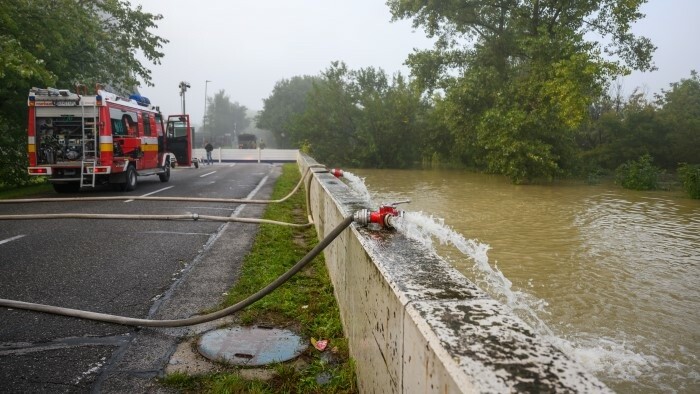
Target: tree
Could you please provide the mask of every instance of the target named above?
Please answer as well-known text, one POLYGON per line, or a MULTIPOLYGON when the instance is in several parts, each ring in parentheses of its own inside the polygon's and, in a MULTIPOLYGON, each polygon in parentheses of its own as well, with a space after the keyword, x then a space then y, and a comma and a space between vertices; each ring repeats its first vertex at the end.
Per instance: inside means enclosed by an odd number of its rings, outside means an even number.
POLYGON ((15 168, 2 171, 0 183, 17 185, 27 179, 5 176, 9 173, 16 174, 23 173, 26 166, 26 135, 26 102, 29 89, 33 86, 54 86, 67 89, 78 83, 93 86, 98 83, 129 90, 138 85, 140 80, 149 85, 151 81, 150 70, 136 58, 137 50, 141 52, 147 61, 158 64, 163 54, 159 49, 168 41, 149 32, 163 16, 144 12, 140 6, 133 9, 128 2, 120 0, 109 0, 90 2, 70 0, 41 1, 5 0, 0 8, 0 123, 6 125, 9 131, 0 141, 0 149, 15 168))
POLYGON ((413 86, 399 72, 390 80, 383 70, 370 67, 351 72, 351 89, 360 111, 355 122, 359 148, 355 153, 363 165, 378 168, 404 168, 412 166, 420 161, 423 145, 421 141, 425 126, 426 105, 421 99, 421 92, 413 86))
POLYGON ((237 102, 231 103, 230 97, 225 94, 225 90, 222 89, 211 98, 208 99, 206 130, 203 131, 205 136, 213 140, 215 137, 219 137, 220 143, 224 142, 226 134, 233 134, 248 128, 251 122, 247 115, 247 108, 241 105, 237 102))
POLYGON ((595 119, 590 119, 584 126, 590 130, 583 130, 580 134, 596 137, 594 143, 579 140, 581 154, 588 165, 588 169, 603 169, 612 170, 625 163, 635 160, 647 154, 653 156, 656 163, 667 169, 675 168, 677 162, 671 159, 675 154, 668 141, 669 129, 669 124, 660 116, 658 104, 648 100, 644 92, 635 89, 631 95, 625 100, 620 98, 604 100, 600 105, 600 112, 595 114, 595 119))
POLYGON ((425 129, 426 105, 421 98, 421 92, 399 73, 390 80, 383 70, 370 67, 358 70, 349 70, 343 62, 334 62, 313 83, 313 89, 307 94, 304 113, 293 117, 288 129, 300 145, 309 148, 317 160, 337 165, 402 168, 412 166, 420 161, 423 146, 421 138, 425 129))
POLYGON ((293 134, 291 126, 297 117, 305 112, 307 103, 307 97, 309 93, 313 88, 314 83, 320 81, 319 77, 307 76, 296 76, 288 80, 284 79, 277 82, 272 92, 268 98, 264 100, 264 105, 263 109, 257 117, 256 122, 258 128, 266 129, 271 131, 275 137, 279 145, 284 148, 298 147, 301 141, 298 135, 293 134))
POLYGON ((662 91, 662 95, 659 99, 658 103, 661 107, 659 115, 664 124, 668 127, 668 144, 672 155, 666 159, 666 165, 673 168, 679 163, 700 164, 700 77, 696 71, 691 71, 691 77, 671 84, 671 89, 662 91))
POLYGON ((308 95, 306 110, 300 117, 296 118, 292 126, 292 133, 300 139, 304 145, 309 146, 316 159, 322 162, 335 163, 339 165, 359 165, 361 160, 355 155, 359 142, 355 133, 356 127, 357 114, 360 110, 353 99, 350 84, 350 72, 345 64, 340 62, 333 62, 329 68, 322 73, 320 82, 314 83, 312 91, 308 95))
POLYGON ((630 69, 648 70, 652 68, 651 57, 654 47, 648 39, 632 35, 629 31, 631 24, 643 16, 638 10, 643 1, 594 0, 573 2, 566 0, 539 1, 494 0, 479 0, 428 2, 420 0, 388 0, 394 19, 413 18, 414 27, 423 27, 436 41, 434 49, 412 53, 407 61, 418 83, 430 92, 437 89, 444 91, 447 122, 452 128, 456 151, 451 156, 465 158, 494 172, 506 174, 515 182, 526 182, 539 177, 551 178, 564 172, 572 163, 575 132, 586 117, 589 107, 602 93, 607 79, 630 69), (610 37, 610 43, 603 48, 597 42, 585 41, 589 34, 610 37), (602 51, 615 56, 620 60, 606 60, 601 56, 602 51))

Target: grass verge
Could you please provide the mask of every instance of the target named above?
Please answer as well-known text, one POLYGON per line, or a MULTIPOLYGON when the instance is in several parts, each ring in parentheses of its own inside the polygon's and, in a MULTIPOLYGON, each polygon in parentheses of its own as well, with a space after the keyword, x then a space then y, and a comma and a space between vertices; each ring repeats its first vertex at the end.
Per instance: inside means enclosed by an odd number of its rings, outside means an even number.
MULTIPOLYGON (((246 379, 241 376, 240 367, 222 366, 223 372, 192 376, 180 373, 168 375, 160 381, 164 384, 184 392, 237 393, 352 393, 357 392, 353 360, 349 357, 347 340, 344 336, 339 312, 322 253, 300 272, 276 290, 237 315, 241 325, 260 325, 291 329, 310 341, 314 338, 330 340, 327 349, 321 353, 309 343, 307 349, 297 361, 271 365, 266 368, 274 372, 273 378, 267 381, 246 379)), ((318 243, 313 226, 303 229, 266 224, 262 224, 250 253, 245 257, 239 281, 229 291, 223 307, 232 305, 259 290, 284 273, 318 243)), ((283 203, 269 204, 263 217, 272 220, 299 223, 306 222, 305 196, 302 190, 283 203)), ((278 199, 287 195, 300 180, 299 168, 294 164, 286 164, 274 188, 272 199, 278 199)))
POLYGON ((53 191, 52 185, 47 182, 44 183, 32 184, 26 186, 6 188, 0 188, 0 199, 7 199, 20 198, 53 191))

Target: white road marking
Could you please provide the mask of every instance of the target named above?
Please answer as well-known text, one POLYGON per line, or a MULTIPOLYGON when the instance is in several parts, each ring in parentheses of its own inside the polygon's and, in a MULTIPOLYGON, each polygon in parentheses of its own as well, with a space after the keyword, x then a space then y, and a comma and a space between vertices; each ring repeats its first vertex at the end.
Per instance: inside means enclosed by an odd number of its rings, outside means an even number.
POLYGON ((19 236, 12 237, 4 240, 0 240, 0 244, 8 243, 15 240, 25 237, 27 235, 17 235, 19 236))
POLYGON ((214 171, 201 175, 199 176, 202 177, 202 178, 215 173, 218 171, 214 171))
MULTIPOLYGON (((169 189, 175 187, 173 186, 169 186, 164 188, 163 188, 141 196, 142 197, 144 197, 152 195, 169 189)), ((126 203, 135 201, 133 199, 129 199, 124 201, 126 203)))
MULTIPOLYGON (((254 189, 247 195, 245 199, 251 199, 263 186, 269 177, 269 175, 265 175, 262 179, 254 189)), ((231 216, 233 217, 237 217, 247 204, 243 203, 236 208, 231 216)), ((231 222, 227 222, 226 225, 227 225, 231 222)))
POLYGON ((209 236, 213 235, 210 233, 206 233, 188 232, 184 232, 164 231, 149 231, 145 232, 141 232, 141 233, 148 234, 163 234, 184 235, 201 235, 209 236))

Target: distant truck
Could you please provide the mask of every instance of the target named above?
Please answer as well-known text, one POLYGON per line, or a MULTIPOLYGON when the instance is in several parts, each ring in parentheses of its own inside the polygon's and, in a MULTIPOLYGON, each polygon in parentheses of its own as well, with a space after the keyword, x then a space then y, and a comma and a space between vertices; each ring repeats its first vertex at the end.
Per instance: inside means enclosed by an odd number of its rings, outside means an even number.
POLYGON ((256 149, 257 147, 257 137, 253 134, 240 134, 239 133, 238 138, 239 149, 256 149))

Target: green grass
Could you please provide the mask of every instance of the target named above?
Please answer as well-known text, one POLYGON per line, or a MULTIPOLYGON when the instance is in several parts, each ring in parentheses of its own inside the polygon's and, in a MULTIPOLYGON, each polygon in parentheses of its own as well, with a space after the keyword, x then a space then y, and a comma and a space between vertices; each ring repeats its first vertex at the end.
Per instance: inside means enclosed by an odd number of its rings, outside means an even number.
MULTIPOLYGON (((329 339, 329 345, 323 354, 310 345, 300 358, 302 363, 279 363, 267 367, 276 373, 271 381, 247 380, 240 376, 236 367, 228 366, 225 373, 189 376, 180 373, 168 375, 161 382, 184 392, 235 393, 352 393, 357 392, 353 361, 349 356, 347 340, 344 336, 338 308, 323 257, 319 255, 301 271, 276 290, 237 315, 240 325, 261 325, 291 329, 306 338, 329 339), (320 376, 325 383, 317 383, 320 376)), ((223 307, 230 306, 256 292, 284 273, 318 243, 313 226, 303 229, 274 225, 262 224, 250 253, 245 257, 240 278, 230 291, 223 307)), ((303 189, 283 203, 269 204, 263 218, 279 221, 301 223, 307 221, 303 189)), ((287 195, 299 181, 300 174, 296 165, 286 164, 276 184, 271 199, 278 199, 287 195)))
POLYGON ((46 182, 45 183, 33 184, 26 186, 15 187, 7 188, 0 188, 0 199, 6 199, 21 198, 34 195, 41 194, 54 191, 50 183, 46 182))

